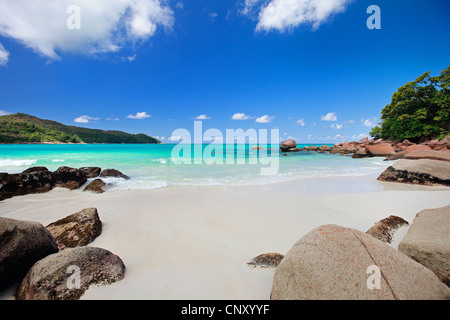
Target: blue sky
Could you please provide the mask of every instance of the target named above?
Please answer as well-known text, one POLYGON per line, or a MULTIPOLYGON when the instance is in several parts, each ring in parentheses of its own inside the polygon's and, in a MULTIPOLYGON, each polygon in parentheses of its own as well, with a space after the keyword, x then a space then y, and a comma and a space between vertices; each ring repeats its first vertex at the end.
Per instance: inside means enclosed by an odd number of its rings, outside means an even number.
POLYGON ((289 8, 286 0, 195 0, 187 1, 129 0, 129 6, 124 8, 124 2, 112 0, 94 10, 80 0, 61 0, 58 5, 48 0, 0 0, 0 113, 23 112, 69 125, 143 133, 168 139, 176 128, 193 129, 194 118, 203 115, 203 129, 279 129, 282 139, 290 137, 301 143, 330 143, 361 139, 378 122, 381 109, 388 103, 397 88, 427 71, 437 74, 450 64, 450 3, 445 0, 412 1, 398 0, 334 0, 328 1, 300 0, 289 8), (81 29, 68 30, 65 22, 70 15, 65 10, 69 4, 79 4, 81 29), (381 8, 381 30, 369 30, 365 23, 370 16, 366 11, 370 4, 381 8), (18 26, 17 21, 27 22, 18 26))

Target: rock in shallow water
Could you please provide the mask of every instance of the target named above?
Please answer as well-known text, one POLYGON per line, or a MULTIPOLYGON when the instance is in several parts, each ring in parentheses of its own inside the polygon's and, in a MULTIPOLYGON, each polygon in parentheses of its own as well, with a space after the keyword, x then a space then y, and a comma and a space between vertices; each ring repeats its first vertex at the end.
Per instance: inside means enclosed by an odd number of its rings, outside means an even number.
POLYGON ((36 263, 30 270, 20 285, 16 294, 16 299, 21 300, 76 300, 80 298, 91 285, 101 285, 110 284, 122 280, 125 275, 125 266, 122 260, 117 256, 107 250, 93 247, 68 248, 58 253, 50 255, 36 263))
POLYGON ((96 193, 103 193, 106 191, 102 188, 106 186, 106 184, 103 180, 99 179, 95 179, 85 187, 84 191, 90 191, 96 193))
POLYGON ((80 168, 81 171, 88 175, 89 178, 95 178, 99 176, 101 172, 101 168, 99 167, 84 167, 80 168))
POLYGON ((410 152, 409 154, 405 154, 405 158, 410 160, 425 159, 437 160, 450 162, 450 151, 446 150, 418 150, 416 151, 410 152))
POLYGON ((367 145, 366 148, 367 154, 374 157, 382 157, 395 154, 396 153, 392 146, 388 143, 380 143, 382 144, 367 145))

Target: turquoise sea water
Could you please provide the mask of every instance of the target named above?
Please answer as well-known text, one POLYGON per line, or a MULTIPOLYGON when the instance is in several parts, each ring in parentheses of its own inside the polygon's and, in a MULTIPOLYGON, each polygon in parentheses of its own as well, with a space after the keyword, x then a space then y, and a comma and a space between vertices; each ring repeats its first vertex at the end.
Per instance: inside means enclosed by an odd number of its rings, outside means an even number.
POLYGON ((170 144, 154 145, 114 145, 103 144, 99 145, 0 145, 0 172, 18 173, 32 166, 44 166, 51 170, 55 170, 61 166, 77 167, 94 166, 118 169, 133 179, 127 181, 113 178, 106 179, 112 189, 122 190, 133 189, 150 189, 177 186, 240 185, 255 185, 273 183, 305 178, 335 176, 362 176, 376 174, 389 165, 380 158, 356 159, 345 156, 306 152, 290 153, 285 157, 282 152, 277 152, 279 146, 265 146, 264 151, 251 150, 251 145, 238 145, 225 147, 218 145, 216 149, 211 151, 212 145, 189 146, 182 152, 174 152, 175 145, 170 144), (267 175, 262 175, 262 168, 272 168, 271 173, 267 175), (207 163, 208 156, 212 164, 207 163), (180 159, 177 155, 184 156, 180 159))

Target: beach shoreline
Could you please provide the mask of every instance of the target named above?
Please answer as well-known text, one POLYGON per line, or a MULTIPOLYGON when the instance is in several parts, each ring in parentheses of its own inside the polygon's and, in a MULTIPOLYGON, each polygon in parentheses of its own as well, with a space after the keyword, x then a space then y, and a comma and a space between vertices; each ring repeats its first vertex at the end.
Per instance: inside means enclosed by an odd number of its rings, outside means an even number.
MULTIPOLYGON (((174 187, 149 190, 113 191, 100 194, 57 188, 47 193, 19 196, 0 202, 0 216, 21 220, 31 220, 46 225, 85 208, 96 207, 103 224, 103 233, 89 245, 106 249, 121 257, 127 268, 125 279, 110 286, 98 287, 92 286, 80 299, 158 299, 180 300, 214 299, 261 300, 269 299, 274 270, 249 268, 246 263, 259 254, 271 252, 287 253, 297 240, 316 227, 327 224, 335 224, 365 232, 376 222, 393 214, 401 217, 411 223, 417 213, 424 209, 441 207, 449 204, 450 190, 446 187, 409 185, 377 181, 375 174, 361 177, 332 177, 308 178, 268 185, 235 187, 231 186, 174 187)), ((12 299, 13 291, 0 292, 0 299, 12 299)), ((394 245, 400 240, 394 237, 394 245)))

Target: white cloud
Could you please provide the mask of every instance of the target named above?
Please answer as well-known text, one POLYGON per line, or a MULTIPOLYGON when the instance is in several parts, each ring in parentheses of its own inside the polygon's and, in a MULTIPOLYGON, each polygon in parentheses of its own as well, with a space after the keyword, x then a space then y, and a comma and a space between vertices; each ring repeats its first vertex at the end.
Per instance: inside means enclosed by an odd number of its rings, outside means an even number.
POLYGON ((106 118, 107 121, 119 121, 119 118, 117 117, 115 118, 106 118))
POLYGON ((9 58, 10 53, 5 49, 1 43, 0 44, 0 66, 3 65, 7 65, 9 58))
POLYGON ((261 6, 259 6, 263 3, 267 3, 267 1, 265 0, 245 0, 242 5, 242 9, 240 11, 241 14, 246 15, 253 15, 257 10, 261 9, 261 6))
POLYGON ((90 122, 90 120, 97 121, 95 120, 99 120, 99 118, 97 118, 91 117, 87 115, 82 115, 84 116, 81 116, 75 119, 74 120, 75 123, 81 123, 86 124, 90 122))
POLYGON ((362 125, 368 127, 372 127, 376 126, 376 124, 377 118, 375 117, 368 119, 361 119, 361 121, 362 125))
POLYGON ((136 59, 137 55, 138 54, 135 54, 131 56, 127 56, 126 59, 127 60, 130 62, 132 62, 136 59))
POLYGON ((205 120, 212 119, 205 114, 201 114, 203 115, 200 115, 194 118, 196 120, 205 120))
POLYGON ((302 127, 306 125, 305 124, 303 117, 302 119, 296 121, 296 124, 302 126, 302 127))
POLYGON ((328 115, 322 116, 321 116, 320 120, 323 121, 337 121, 337 117, 335 113, 333 112, 331 113, 326 114, 328 115))
POLYGON ((139 112, 137 113, 135 114, 137 115, 133 115, 131 114, 126 117, 127 118, 129 119, 140 120, 144 119, 149 118, 152 116, 146 113, 148 112, 139 112))
POLYGON ((335 129, 339 130, 343 128, 343 124, 333 124, 330 126, 334 129, 335 129))
POLYGON ((313 24, 313 29, 317 29, 321 24, 325 22, 333 15, 344 11, 346 7, 352 0, 272 0, 268 1, 260 0, 245 0, 243 8, 240 12, 245 15, 252 15, 259 10, 258 21, 256 28, 257 31, 269 31, 274 29, 283 32, 303 24, 313 24))
POLYGON ((4 110, 0 110, 0 116, 8 115, 12 114, 11 113, 4 110))
POLYGON ((215 12, 213 12, 209 14, 209 17, 212 19, 214 19, 219 15, 215 12))
POLYGON ((260 117, 255 120, 255 122, 260 123, 268 123, 272 122, 275 118, 276 117, 271 117, 267 115, 263 115, 265 116, 260 117))
POLYGON ((172 136, 170 137, 166 140, 173 142, 177 142, 183 140, 184 140, 184 136, 172 136))
POLYGON ((56 1, 40 0, 0 0, 0 35, 14 39, 38 53, 53 60, 59 58, 59 54, 63 52, 91 54, 114 52, 127 45, 132 45, 140 41, 146 41, 149 37, 153 36, 159 27, 170 29, 174 22, 173 12, 164 0, 72 0, 60 0, 56 1), (67 8, 72 5, 80 7, 80 29, 70 30, 67 26, 67 21, 71 15, 67 13, 67 8))
POLYGON ((234 120, 247 120, 252 119, 254 118, 250 116, 245 114, 246 113, 235 113, 232 117, 231 119, 234 120))

